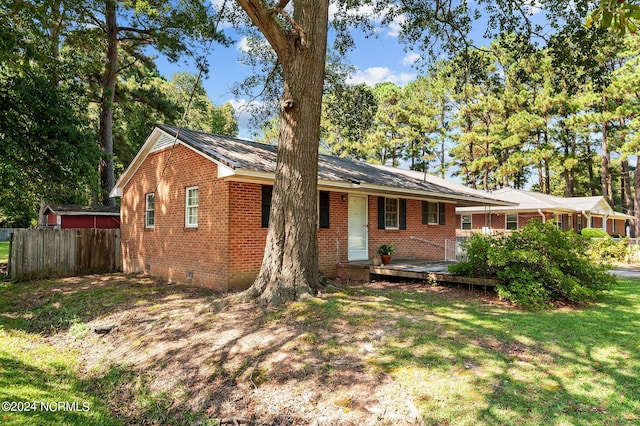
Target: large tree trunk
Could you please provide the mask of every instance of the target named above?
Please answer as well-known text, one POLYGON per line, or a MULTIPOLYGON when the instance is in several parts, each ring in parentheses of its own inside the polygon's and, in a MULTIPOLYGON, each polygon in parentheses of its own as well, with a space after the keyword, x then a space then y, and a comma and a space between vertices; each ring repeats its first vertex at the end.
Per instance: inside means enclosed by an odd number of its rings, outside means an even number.
POLYGON ((602 195, 613 207, 613 197, 611 185, 611 180, 609 172, 610 160, 610 154, 608 146, 608 131, 609 123, 605 121, 602 124, 602 134, 601 157, 601 185, 602 195))
POLYGON ((622 212, 627 213, 633 210, 633 200, 631 191, 630 176, 630 168, 629 164, 628 159, 621 160, 621 173, 620 178, 621 190, 622 212))
POLYGON ((317 180, 319 133, 328 26, 328 0, 319 1, 305 0, 294 1, 293 19, 278 6, 288 3, 283 1, 273 9, 268 8, 264 1, 254 0, 237 0, 262 32, 277 53, 284 75, 284 92, 281 106, 280 129, 276 173, 272 199, 269 227, 263 261, 259 275, 247 294, 261 302, 273 305, 296 299, 305 294, 315 294, 319 287, 317 224, 317 180), (273 17, 277 14, 290 21, 291 30, 285 30, 273 17))
MULTIPOLYGON (((625 213, 630 214, 634 209, 633 196, 631 192, 631 174, 629 162, 627 157, 624 157, 621 161, 621 189, 622 211, 625 213)), ((621 128, 626 128, 626 121, 624 117, 619 118, 621 128)), ((620 147, 625 145, 625 137, 623 133, 620 143, 620 147)))
POLYGON ((108 196, 115 183, 113 149, 113 106, 115 94, 118 65, 118 42, 117 37, 118 31, 116 19, 117 0, 105 0, 105 17, 107 36, 107 47, 105 68, 102 81, 102 95, 100 109, 99 134, 99 141, 102 152, 102 156, 100 165, 101 185, 101 194, 100 198, 103 206, 115 206, 115 200, 108 196))
POLYGON ((640 175, 640 155, 637 155, 636 166, 634 173, 634 206, 633 215, 636 219, 631 224, 631 237, 636 238, 640 235, 640 175))

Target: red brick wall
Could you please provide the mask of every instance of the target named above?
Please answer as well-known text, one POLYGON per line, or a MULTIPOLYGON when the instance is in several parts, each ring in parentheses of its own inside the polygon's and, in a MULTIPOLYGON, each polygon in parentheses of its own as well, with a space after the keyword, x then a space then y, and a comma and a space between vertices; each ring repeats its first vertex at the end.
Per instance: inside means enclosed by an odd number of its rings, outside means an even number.
POLYGON ((229 227, 228 200, 228 184, 217 178, 217 168, 215 164, 182 145, 176 145, 172 156, 169 149, 149 155, 145 161, 125 187, 123 192, 121 212, 121 225, 123 268, 125 272, 144 272, 148 264, 150 274, 178 282, 188 282, 222 291, 227 290, 228 278, 228 231, 229 227), (185 228, 185 207, 186 187, 199 186, 198 228, 185 228), (153 192, 156 188, 155 205, 155 226, 151 229, 145 228, 145 194, 153 192), (187 278, 187 271, 193 272, 193 280, 187 278))
MULTIPOLYGON (((246 288, 252 283, 259 271, 262 262, 268 228, 261 228, 261 184, 230 182, 230 229, 229 288, 234 289, 246 288)), ((347 201, 342 199, 342 193, 330 192, 330 227, 318 229, 319 263, 319 268, 326 276, 333 277, 337 276, 337 264, 347 259, 347 201)))
POLYGON ((319 257, 320 270, 326 275, 330 277, 334 277, 338 275, 337 266, 339 262, 343 262, 348 260, 348 196, 344 193, 330 192, 330 213, 329 228, 324 228, 318 229, 318 235, 319 257))
MULTIPOLYGON (((488 219, 489 214, 472 214, 472 230, 476 231, 481 229, 486 226, 491 226, 496 231, 505 230, 506 222, 506 214, 500 213, 492 213, 490 219, 490 223, 488 219)), ((525 212, 523 213, 518 213, 518 225, 520 229, 533 220, 542 220, 542 216, 536 212, 525 212)), ((456 227, 459 231, 461 228, 461 214, 456 214, 456 227)), ((550 221, 554 219, 551 213, 544 213, 545 220, 550 221)))
MULTIPOLYGON (((189 282, 222 291, 247 288, 255 278, 262 262, 267 230, 261 227, 261 185, 252 183, 226 182, 217 178, 217 166, 209 160, 181 145, 176 145, 173 154, 166 150, 149 155, 145 161, 125 187, 123 192, 121 214, 123 269, 127 272, 144 272, 148 266, 149 274, 178 282, 189 282), (185 228, 185 189, 191 186, 199 186, 198 229, 185 228), (155 191, 155 228, 145 229, 145 194, 155 191), (187 272, 193 273, 193 279, 187 279, 187 272)), ((446 239, 455 240, 455 204, 446 204, 446 225, 422 225, 422 202, 418 200, 407 200, 407 230, 377 230, 377 197, 369 195, 369 255, 373 256, 381 243, 393 243, 399 252, 395 256, 436 260, 444 260, 444 250, 409 238, 413 236, 444 246, 446 239)), ((338 263, 348 259, 348 196, 344 193, 330 192, 330 228, 318 230, 319 256, 320 270, 329 277, 336 277, 338 263)))
POLYGON ((229 210, 230 214, 229 227, 228 231, 230 236, 229 269, 229 289, 240 289, 249 287, 257 275, 261 265, 266 241, 267 228, 261 228, 261 185, 249 183, 230 182, 229 210))
POLYGON ((412 258, 430 260, 444 260, 444 248, 432 245, 416 240, 411 240, 412 236, 428 241, 443 247, 446 239, 455 241, 456 236, 455 227, 456 229, 455 204, 446 204, 445 214, 446 216, 445 225, 422 225, 422 201, 407 199, 407 230, 394 230, 378 229, 378 201, 376 196, 368 196, 369 232, 369 257, 373 256, 381 244, 392 243, 398 252, 394 256, 400 258, 412 258))
POLYGON ((624 220, 609 220, 608 223, 608 233, 610 234, 614 234, 622 236, 626 236, 626 227, 625 225, 626 221, 624 220), (613 222, 615 222, 615 230, 613 229, 614 227, 613 222))

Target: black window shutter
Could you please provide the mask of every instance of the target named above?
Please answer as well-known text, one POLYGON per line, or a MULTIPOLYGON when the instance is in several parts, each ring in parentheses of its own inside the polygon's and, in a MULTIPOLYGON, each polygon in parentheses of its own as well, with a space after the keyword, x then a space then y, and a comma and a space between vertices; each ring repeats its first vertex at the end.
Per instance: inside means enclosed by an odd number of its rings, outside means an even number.
POLYGON ((273 187, 271 186, 263 185, 261 189, 262 190, 261 207, 261 225, 264 229, 269 226, 269 221, 272 193, 273 187))
POLYGON ((445 220, 446 204, 444 203, 439 203, 439 225, 445 225, 445 220))
POLYGON ((325 191, 320 191, 319 196, 319 228, 330 228, 330 193, 325 191))
POLYGON ((385 199, 386 198, 378 196, 378 229, 385 229, 385 199))
POLYGON ((422 201, 422 224, 424 225, 428 225, 428 202, 426 201, 422 201))
POLYGON ((408 229, 407 228, 406 217, 406 199, 399 199, 399 229, 404 230, 408 229))

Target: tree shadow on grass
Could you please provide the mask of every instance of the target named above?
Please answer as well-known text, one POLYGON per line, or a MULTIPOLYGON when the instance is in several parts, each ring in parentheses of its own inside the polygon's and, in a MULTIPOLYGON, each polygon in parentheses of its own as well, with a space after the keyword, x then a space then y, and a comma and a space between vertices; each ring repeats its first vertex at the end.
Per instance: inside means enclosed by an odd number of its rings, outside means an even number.
MULTIPOLYGON (((95 282, 80 282, 77 287, 61 287, 59 292, 34 288, 32 301, 19 300, 30 293, 16 292, 16 308, 0 301, 0 325, 28 331, 41 330, 47 336, 47 321, 59 321, 54 330, 66 330, 76 317, 85 322, 103 320, 118 323, 118 327, 98 341, 105 346, 106 366, 92 373, 91 380, 77 380, 78 388, 105 399, 114 414, 126 422, 152 421, 169 424, 233 414, 299 424, 311 423, 313 415, 335 423, 356 423, 361 419, 390 421, 389 411, 397 410, 407 423, 413 421, 407 406, 415 405, 424 423, 527 424, 558 421, 573 424, 622 424, 640 419, 640 409, 634 395, 640 394, 639 361, 633 333, 640 319, 637 287, 627 284, 594 305, 576 309, 532 313, 419 290, 351 288, 268 311, 251 304, 226 305, 214 294, 194 288, 158 284, 131 288, 117 279, 95 294, 95 282), (60 311, 61 306, 77 306, 73 311, 60 311), (131 406, 143 402, 142 410, 131 406)), ((90 334, 80 342, 92 346, 98 338, 90 334)))
MULTIPOLYGON (((640 366, 635 329, 640 322, 640 308, 638 282, 622 284, 617 291, 603 298, 593 305, 559 311, 529 312, 474 303, 454 303, 425 292, 389 293, 388 299, 380 298, 385 291, 360 290, 360 294, 377 295, 385 309, 398 309, 399 316, 414 317, 422 307, 424 314, 412 324, 402 320, 395 321, 397 326, 411 329, 403 339, 389 340, 383 347, 377 365, 397 378, 406 371, 421 372, 423 377, 433 380, 447 377, 462 389, 458 397, 476 405, 469 415, 475 418, 477 424, 538 424, 542 422, 557 421, 572 424, 631 424, 640 420, 640 403, 636 400, 640 390, 640 379, 637 373, 640 366), (416 331, 420 329, 426 330, 420 337, 416 331)), ((427 424, 461 420, 454 414, 438 413, 434 405, 424 404, 423 419, 427 424)), ((415 397, 430 399, 439 398, 437 385, 420 387, 424 393, 415 397)))
POLYGON ((216 293, 206 289, 170 284, 164 281, 142 276, 127 276, 120 274, 108 274, 77 277, 64 279, 36 281, 19 283, 4 282, 0 284, 0 327, 34 333, 47 336, 67 330, 73 324, 90 322, 114 312, 123 312, 140 306, 161 303, 163 299, 177 295, 184 298, 198 299, 205 297, 217 297, 216 293))
POLYGON ((101 400, 88 392, 86 384, 73 375, 67 372, 58 370, 54 372, 45 370, 25 363, 13 357, 0 352, 0 400, 4 402, 3 409, 0 413, 0 423, 5 424, 43 425, 65 424, 106 426, 123 424, 122 419, 115 418, 101 400))

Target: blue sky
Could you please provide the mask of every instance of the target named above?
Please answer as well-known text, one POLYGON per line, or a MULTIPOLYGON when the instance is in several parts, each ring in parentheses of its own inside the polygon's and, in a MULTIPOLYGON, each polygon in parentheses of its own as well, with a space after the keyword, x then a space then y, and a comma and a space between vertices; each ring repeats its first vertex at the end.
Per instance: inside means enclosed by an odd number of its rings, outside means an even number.
MULTIPOLYGON (((398 42, 399 20, 388 26, 379 28, 376 37, 365 38, 363 34, 354 31, 355 49, 348 53, 346 60, 357 69, 348 82, 355 84, 365 83, 371 86, 384 81, 389 81, 402 86, 418 77, 418 71, 414 65, 421 52, 407 52, 404 45, 398 42)), ((240 64, 238 60, 241 55, 245 40, 233 32, 232 28, 227 27, 223 29, 235 42, 231 47, 224 47, 214 44, 209 54, 210 73, 203 83, 209 97, 217 106, 230 101, 236 110, 240 128, 240 137, 251 137, 248 121, 247 105, 250 99, 235 98, 231 91, 233 84, 241 80, 253 71, 250 67, 240 64)), ((176 64, 171 63, 163 57, 159 57, 157 63, 161 73, 169 79, 173 73, 186 71, 197 72, 193 65, 182 61, 176 64)), ((486 44, 481 37, 485 30, 483 22, 475 26, 472 36, 478 45, 486 44)), ((222 0, 212 0, 215 6, 222 4, 222 0)), ((537 14, 540 9, 530 8, 533 15, 537 14)))
MULTIPOLYGON (((389 28, 384 28, 377 37, 368 39, 356 33, 356 49, 348 53, 348 62, 357 68, 349 81, 354 84, 365 83, 371 86, 383 81, 390 81, 403 86, 417 77, 418 73, 413 65, 418 56, 414 53, 407 53, 399 43, 395 32, 389 28)), ((214 44, 209 54, 210 71, 208 76, 203 82, 204 87, 211 100, 217 105, 230 101, 238 113, 243 111, 249 100, 235 98, 230 91, 234 83, 240 81, 253 71, 250 67, 240 64, 239 60, 244 43, 244 39, 232 33, 230 29, 224 30, 229 33, 236 42, 230 48, 214 44)), ((173 73, 186 71, 197 73, 192 63, 181 61, 177 63, 170 63, 166 58, 158 57, 157 63, 161 73, 169 79, 173 73)), ((241 129, 240 136, 249 137, 246 114, 240 114, 239 118, 241 129)))

